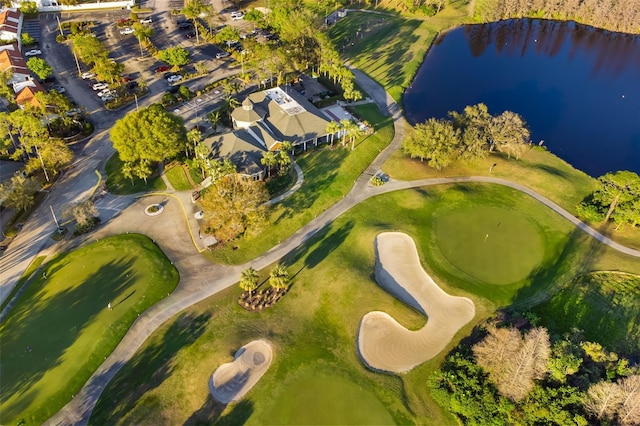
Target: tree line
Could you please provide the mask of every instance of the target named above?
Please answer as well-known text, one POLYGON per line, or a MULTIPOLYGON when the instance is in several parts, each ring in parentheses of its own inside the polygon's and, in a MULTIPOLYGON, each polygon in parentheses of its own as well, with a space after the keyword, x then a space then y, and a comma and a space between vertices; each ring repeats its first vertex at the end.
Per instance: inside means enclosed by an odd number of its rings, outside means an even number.
POLYGON ((640 33, 640 3, 636 0, 566 0, 562 1, 552 0, 477 0, 474 14, 476 19, 487 22, 510 18, 531 17, 554 19, 574 20, 579 22, 597 27, 615 31, 636 34, 640 33))
POLYGON ((570 425, 605 424, 637 425, 640 421, 640 372, 637 366, 631 367, 628 360, 608 351, 597 343, 584 341, 578 332, 561 337, 550 337, 544 327, 534 327, 529 323, 519 329, 511 325, 491 322, 482 327, 483 337, 470 346, 462 345, 444 361, 440 369, 431 376, 428 383, 433 397, 442 407, 453 413, 465 424, 547 424, 570 425))
POLYGON ((439 170, 447 166, 454 160, 473 161, 485 158, 491 153, 495 151, 501 152, 518 159, 531 144, 530 133, 526 123, 520 115, 510 111, 506 111, 496 116, 489 114, 486 104, 479 104, 465 107, 462 113, 454 112, 449 113, 450 119, 442 119, 430 118, 424 123, 417 123, 404 141, 402 147, 403 152, 422 161, 426 160, 428 165, 439 170))

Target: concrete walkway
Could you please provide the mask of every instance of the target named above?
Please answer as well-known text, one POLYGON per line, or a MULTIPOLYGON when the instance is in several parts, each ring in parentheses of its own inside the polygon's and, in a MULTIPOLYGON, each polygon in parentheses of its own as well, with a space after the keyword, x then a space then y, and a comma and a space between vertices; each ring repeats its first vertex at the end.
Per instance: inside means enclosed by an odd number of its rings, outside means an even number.
POLYGON ((259 270, 278 260, 313 237, 316 233, 354 206, 371 197, 394 191, 431 185, 467 182, 493 183, 510 187, 525 193, 552 209, 601 242, 628 255, 640 257, 640 251, 624 247, 589 227, 552 201, 519 184, 491 177, 470 177, 429 179, 413 181, 391 181, 384 185, 376 187, 369 183, 370 176, 379 172, 381 166, 400 145, 407 125, 398 106, 379 85, 358 70, 352 69, 360 86, 371 96, 385 114, 394 117, 395 135, 393 141, 378 156, 358 179, 347 196, 300 229, 286 240, 255 259, 242 265, 234 266, 213 265, 203 258, 194 247, 186 223, 182 219, 181 202, 166 195, 161 194, 143 198, 122 212, 120 216, 91 237, 91 239, 128 232, 143 233, 153 238, 180 272, 180 282, 177 289, 171 295, 140 315, 121 342, 73 399, 45 424, 52 425, 84 425, 88 423, 93 408, 108 383, 142 345, 147 338, 167 320, 189 307, 236 283, 239 279, 241 271, 251 266, 259 270), (144 215, 144 205, 163 202, 166 209, 161 215, 151 218, 144 215))

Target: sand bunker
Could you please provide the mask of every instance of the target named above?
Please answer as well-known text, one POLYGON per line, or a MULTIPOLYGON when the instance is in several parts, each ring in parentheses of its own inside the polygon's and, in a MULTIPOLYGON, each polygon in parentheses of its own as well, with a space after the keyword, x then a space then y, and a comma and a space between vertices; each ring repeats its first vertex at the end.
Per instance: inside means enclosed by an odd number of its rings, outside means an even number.
POLYGON ((272 359, 272 349, 269 343, 264 340, 255 340, 245 345, 237 351, 233 362, 223 364, 214 372, 209 381, 210 392, 215 399, 223 403, 235 402, 241 399, 258 381, 270 366, 272 359))
POLYGON ((376 311, 368 313, 362 319, 358 336, 358 346, 360 354, 366 364, 374 369, 398 373, 407 371, 432 358, 445 348, 457 331, 471 320, 475 314, 475 306, 469 298, 452 296, 444 292, 422 268, 413 239, 404 233, 391 232, 379 234, 376 238, 376 257, 375 278, 381 286, 399 299, 424 313, 428 318, 427 324, 419 331, 411 331, 402 326, 387 313, 376 311))

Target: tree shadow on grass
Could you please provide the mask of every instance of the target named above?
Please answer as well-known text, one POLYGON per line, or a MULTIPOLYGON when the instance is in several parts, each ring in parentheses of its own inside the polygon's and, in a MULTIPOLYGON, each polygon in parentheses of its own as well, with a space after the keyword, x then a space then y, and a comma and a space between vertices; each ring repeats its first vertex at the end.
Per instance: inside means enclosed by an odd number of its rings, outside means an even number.
POLYGON ((512 308, 519 309, 526 309, 546 301, 568 284, 576 277, 590 271, 605 249, 605 245, 578 228, 574 228, 565 239, 561 246, 556 252, 545 256, 546 260, 530 274, 528 280, 530 284, 519 289, 513 300, 512 308))
POLYGON ((212 314, 204 313, 196 316, 188 313, 183 313, 175 319, 160 338, 154 339, 143 348, 129 361, 109 384, 96 405, 92 417, 92 424, 108 424, 110 419, 122 418, 126 415, 135 415, 135 411, 142 411, 146 410, 145 403, 140 403, 146 394, 160 385, 173 373, 175 367, 173 361, 175 356, 180 350, 196 341, 204 332, 212 314))
MULTIPOLYGON (((7 319, 4 326, 2 348, 3 355, 2 370, 3 385, 0 402, 4 403, 8 398, 17 394, 22 396, 15 402, 25 409, 25 403, 21 400, 34 392, 33 385, 49 371, 61 364, 68 350, 99 313, 106 309, 108 304, 135 282, 137 278, 132 266, 134 261, 119 261, 105 264, 83 282, 75 287, 62 291, 48 298, 44 288, 48 281, 42 278, 29 289, 28 293, 7 319)), ((48 269, 49 277, 53 277, 58 269, 66 265, 63 258, 59 265, 48 269)), ((5 418, 10 418, 14 406, 3 408, 5 418)), ((92 354, 83 354, 86 359, 92 354)))
POLYGON ((185 421, 184 426, 215 425, 244 425, 254 411, 253 404, 251 401, 243 400, 232 406, 231 410, 223 416, 222 414, 228 405, 221 403, 216 400, 209 394, 201 408, 195 412, 185 421))

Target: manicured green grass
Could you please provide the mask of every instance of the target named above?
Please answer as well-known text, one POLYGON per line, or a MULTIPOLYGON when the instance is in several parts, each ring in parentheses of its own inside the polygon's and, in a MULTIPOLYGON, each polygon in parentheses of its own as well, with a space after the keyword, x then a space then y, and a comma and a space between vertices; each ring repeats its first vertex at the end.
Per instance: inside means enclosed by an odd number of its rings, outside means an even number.
POLYGON ((349 192, 358 177, 381 151, 388 145, 393 138, 394 133, 392 120, 382 116, 375 105, 364 105, 356 108, 358 116, 372 124, 376 132, 356 143, 356 148, 353 152, 348 148, 341 148, 337 143, 332 151, 327 144, 316 148, 310 147, 308 152, 295 158, 304 173, 304 181, 300 189, 287 199, 273 207, 270 213, 269 224, 258 236, 252 239, 242 239, 225 246, 203 254, 216 263, 233 264, 240 264, 258 256, 285 239, 325 210, 334 204, 349 192))
POLYGON ((143 235, 129 234, 107 238, 54 258, 45 265, 46 279, 40 275, 32 282, 8 317, 0 326, 0 335, 2 342, 2 361, 0 368, 2 383, 0 405, 3 424, 16 424, 22 420, 29 424, 41 424, 68 402, 116 346, 138 315, 173 291, 178 281, 178 273, 160 249, 143 235), (106 309, 111 302, 113 310, 106 309))
POLYGON ((14 296, 22 287, 29 279, 34 272, 42 263, 47 256, 37 256, 30 264, 12 290, 5 300, 4 300, 0 309, 4 309, 7 304, 11 301, 14 296))
POLYGON ((167 188, 159 175, 155 172, 147 179, 147 183, 142 179, 134 178, 132 184, 132 180, 124 176, 121 171, 122 162, 116 152, 108 161, 105 167, 107 175, 106 187, 109 192, 116 195, 127 195, 141 192, 163 190, 167 188))
POLYGON ((443 255, 451 264, 470 276, 490 284, 511 284, 524 279, 542 260, 544 247, 540 233, 532 219, 528 219, 510 209, 484 206, 470 206, 466 208, 454 208, 436 213, 435 226, 436 242, 443 255))
POLYGON ((184 167, 180 164, 175 164, 175 165, 165 170, 165 174, 167 178, 175 190, 180 191, 184 191, 193 189, 193 188, 186 175, 186 171, 184 167))
MULTIPOLYGON (((426 381, 448 352, 482 319, 490 315, 497 307, 515 303, 528 307, 556 292, 576 276, 595 269, 627 268, 629 272, 640 273, 637 259, 622 255, 594 241, 553 212, 514 190, 494 185, 469 184, 429 187, 386 194, 371 199, 355 207, 283 259, 293 277, 292 289, 276 306, 258 314, 247 312, 236 305, 240 290, 234 286, 188 309, 154 333, 140 350, 107 387, 93 414, 91 424, 278 424, 303 420, 301 411, 285 411, 281 402, 288 399, 293 407, 307 378, 329 376, 370 392, 384 407, 395 423, 456 424, 455 420, 437 406, 428 393, 426 381), (470 297, 476 305, 476 318, 462 330, 439 356, 403 375, 378 374, 367 370, 359 360, 355 342, 360 321, 368 311, 383 310, 409 329, 421 328, 425 322, 424 316, 403 304, 380 288, 373 278, 375 261, 374 240, 378 233, 390 230, 406 232, 414 238, 424 267, 447 293, 470 297), (449 263, 437 246, 435 226, 438 215, 456 207, 474 206, 512 211, 515 216, 522 215, 537 228, 544 247, 544 259, 525 278, 512 285, 491 285, 471 277, 449 263), (258 383, 239 404, 226 407, 211 400, 207 384, 218 365, 231 361, 236 350, 248 342, 259 338, 267 338, 274 346, 274 362, 258 383)), ((371 408, 373 399, 359 398, 347 408, 333 404, 335 389, 321 384, 317 401, 325 401, 337 410, 321 418, 321 422, 356 423, 351 414, 366 410, 378 413, 379 423, 384 423, 384 414, 371 408)), ((269 272, 267 267, 260 275, 264 280, 269 272)))
MULTIPOLYGON (((383 166, 383 170, 393 178, 403 180, 412 180, 438 177, 463 176, 492 176, 520 183, 525 186, 552 200, 574 215, 577 205, 597 188, 597 180, 574 168, 563 160, 545 150, 535 147, 530 150, 519 160, 509 159, 501 155, 492 155, 475 163, 454 162, 450 166, 439 171, 429 167, 417 159, 413 160, 399 150, 395 152, 383 166), (490 173, 489 170, 493 164, 497 164, 490 173)), ((589 224, 604 234, 622 244, 640 250, 640 228, 621 227, 618 231, 614 230, 615 225, 589 224)))
POLYGON ((536 307, 533 311, 543 319, 543 324, 555 333, 561 334, 570 332, 575 327, 583 331, 586 340, 599 342, 608 349, 623 355, 632 356, 640 353, 640 276, 613 272, 594 272, 577 277, 572 283, 548 301, 536 307))
POLYGON ((346 18, 339 20, 329 31, 329 36, 340 49, 348 37, 354 42, 354 46, 347 44, 342 54, 343 58, 349 61, 357 68, 366 73, 383 86, 396 102, 400 103, 403 92, 411 83, 428 49, 438 32, 457 26, 467 20, 468 2, 463 0, 452 1, 443 12, 436 17, 424 19, 408 19, 403 17, 378 15, 362 12, 349 12, 346 18), (363 38, 354 38, 358 29, 362 30, 363 38))
POLYGON ((311 368, 306 370, 298 371, 296 377, 289 381, 282 383, 283 391, 279 393, 272 407, 268 418, 277 419, 278 424, 287 425, 339 425, 343 424, 354 425, 368 425, 375 424, 390 425, 395 423, 393 419, 384 406, 372 391, 362 388, 338 375, 330 372, 324 372, 321 376, 317 369, 311 368))

